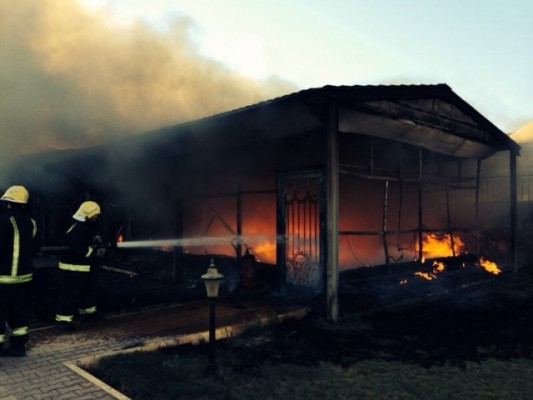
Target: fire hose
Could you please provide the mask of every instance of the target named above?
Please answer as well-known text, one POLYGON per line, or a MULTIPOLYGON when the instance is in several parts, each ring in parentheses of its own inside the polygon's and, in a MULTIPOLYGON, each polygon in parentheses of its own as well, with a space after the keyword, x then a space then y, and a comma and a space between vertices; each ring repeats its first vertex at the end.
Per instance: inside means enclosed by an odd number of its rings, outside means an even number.
MULTIPOLYGON (((105 244, 103 243, 97 243, 95 248, 102 249, 126 249, 149 248, 171 248, 185 246, 225 245, 235 239, 234 237, 220 236, 219 237, 174 239, 144 240, 114 242, 105 244)), ((41 248, 41 253, 60 253, 68 250, 68 246, 45 246, 41 248)), ((131 277, 136 277, 138 273, 110 266, 102 265, 101 268, 110 271, 125 274, 131 277)))

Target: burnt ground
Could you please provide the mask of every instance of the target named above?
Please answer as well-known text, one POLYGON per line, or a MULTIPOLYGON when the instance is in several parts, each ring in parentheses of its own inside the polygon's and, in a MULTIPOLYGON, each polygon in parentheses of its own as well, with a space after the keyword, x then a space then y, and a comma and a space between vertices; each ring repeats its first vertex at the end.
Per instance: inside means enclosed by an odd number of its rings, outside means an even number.
POLYGON ((333 324, 311 317, 306 320, 288 321, 281 326, 271 328, 263 340, 252 341, 245 346, 239 345, 243 368, 259 362, 287 362, 311 366, 325 360, 346 366, 362 360, 375 359, 416 364, 422 366, 451 365, 464 368, 467 362, 478 362, 491 358, 506 360, 533 357, 533 271, 524 268, 515 273, 509 271, 496 276, 487 273, 478 266, 461 267, 440 273, 436 279, 429 281, 412 276, 418 266, 405 264, 400 271, 390 272, 387 267, 341 272, 340 306, 342 313, 341 323, 333 324))
POLYGON ((437 275, 436 279, 429 281, 412 275, 421 268, 415 264, 407 264, 391 269, 384 266, 343 272, 340 277, 340 299, 341 321, 336 325, 314 315, 302 320, 291 320, 244 337, 230 340, 220 345, 238 352, 236 369, 243 369, 263 363, 288 363, 314 366, 327 360, 345 367, 360 361, 372 359, 414 364, 426 367, 446 365, 466 368, 467 362, 480 362, 489 358, 504 360, 533 357, 533 271, 523 268, 516 272, 508 271, 496 276, 484 271, 479 265, 453 266, 437 275))
MULTIPOLYGON (((267 362, 287 362, 308 365, 329 361, 345 366, 366 359, 378 359, 412 363, 428 367, 445 364, 463 367, 469 361, 478 362, 488 358, 508 360, 516 358, 533 358, 533 268, 524 267, 515 272, 505 270, 499 275, 492 275, 482 269, 472 258, 449 261, 446 270, 437 274, 435 279, 428 281, 413 274, 422 267, 407 263, 390 267, 382 266, 341 272, 339 293, 340 321, 336 324, 331 323, 313 313, 303 320, 293 320, 222 343, 240 353, 240 368, 267 362)), ((118 272, 102 271, 99 286, 99 307, 108 314, 134 311, 155 306, 199 299, 205 297, 203 285, 199 277, 205 271, 209 261, 206 256, 188 257, 188 267, 194 272, 179 284, 173 282, 168 270, 168 255, 154 257, 135 257, 110 260, 107 264, 138 274, 134 276, 118 272)), ((36 271, 32 301, 32 320, 34 325, 49 323, 53 318, 58 288, 58 271, 49 264, 36 271)), ((250 294, 238 288, 233 262, 230 258, 216 257, 218 269, 227 277, 222 292, 223 296, 238 305, 240 299, 250 294)), ((312 302, 318 299, 300 298, 272 295, 264 290, 259 294, 277 302, 312 302)), ((422 269, 431 270, 431 266, 425 265, 422 269)))

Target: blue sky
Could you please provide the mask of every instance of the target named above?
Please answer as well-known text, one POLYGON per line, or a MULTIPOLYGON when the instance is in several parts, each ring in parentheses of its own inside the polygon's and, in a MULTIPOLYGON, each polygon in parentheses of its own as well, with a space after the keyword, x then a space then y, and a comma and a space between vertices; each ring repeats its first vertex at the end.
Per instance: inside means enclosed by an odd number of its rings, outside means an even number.
POLYGON ((105 9, 121 21, 140 19, 157 30, 166 30, 175 18, 189 16, 192 22, 192 34, 200 52, 243 74, 259 79, 274 75, 293 82, 301 88, 316 87, 325 85, 446 83, 459 95, 505 132, 512 132, 533 119, 533 0, 319 0, 311 1, 283 0, 120 0, 79 0, 92 9, 105 9))

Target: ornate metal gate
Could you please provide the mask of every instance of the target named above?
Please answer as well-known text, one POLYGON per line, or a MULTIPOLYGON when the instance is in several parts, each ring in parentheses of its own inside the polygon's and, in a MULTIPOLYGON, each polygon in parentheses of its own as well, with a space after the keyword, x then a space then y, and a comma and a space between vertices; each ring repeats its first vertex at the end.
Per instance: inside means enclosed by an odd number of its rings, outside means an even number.
POLYGON ((278 210, 280 217, 278 221, 280 231, 283 233, 285 240, 279 255, 285 268, 284 275, 284 283, 288 285, 297 286, 316 290, 320 289, 323 281, 324 269, 322 265, 322 255, 321 224, 323 212, 322 208, 322 174, 317 172, 300 173, 280 176, 278 210))

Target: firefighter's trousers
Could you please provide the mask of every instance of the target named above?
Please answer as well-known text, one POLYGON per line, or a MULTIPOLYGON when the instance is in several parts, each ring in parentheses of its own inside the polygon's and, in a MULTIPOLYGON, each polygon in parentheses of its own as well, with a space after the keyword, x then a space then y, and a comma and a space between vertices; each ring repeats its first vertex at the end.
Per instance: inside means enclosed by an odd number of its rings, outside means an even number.
POLYGON ((66 270, 60 269, 60 293, 56 317, 56 321, 72 322, 75 314, 91 314, 96 312, 96 291, 98 272, 99 268, 93 265, 88 272, 66 270))
POLYGON ((0 284, 0 348, 6 340, 6 323, 9 330, 11 343, 17 342, 18 343, 27 341, 28 336, 29 297, 32 281, 22 283, 0 284))

